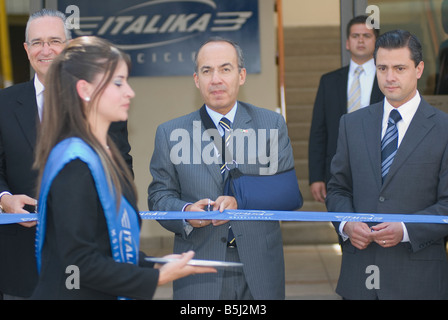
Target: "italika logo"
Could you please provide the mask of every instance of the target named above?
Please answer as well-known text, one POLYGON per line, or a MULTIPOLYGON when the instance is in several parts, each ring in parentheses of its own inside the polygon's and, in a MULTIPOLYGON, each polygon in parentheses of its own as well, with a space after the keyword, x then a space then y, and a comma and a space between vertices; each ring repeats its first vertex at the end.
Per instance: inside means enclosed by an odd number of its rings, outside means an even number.
MULTIPOLYGON (((227 9, 221 12, 214 0, 154 0, 137 4, 121 9, 114 13, 103 16, 97 15, 90 16, 83 13, 83 8, 79 4, 80 21, 79 28, 73 30, 76 36, 95 35, 109 39, 120 37, 120 43, 116 43, 122 50, 139 50, 158 47, 185 41, 205 32, 238 32, 254 14, 252 11, 231 11, 227 9)), ((104 7, 100 12, 108 11, 104 7)))

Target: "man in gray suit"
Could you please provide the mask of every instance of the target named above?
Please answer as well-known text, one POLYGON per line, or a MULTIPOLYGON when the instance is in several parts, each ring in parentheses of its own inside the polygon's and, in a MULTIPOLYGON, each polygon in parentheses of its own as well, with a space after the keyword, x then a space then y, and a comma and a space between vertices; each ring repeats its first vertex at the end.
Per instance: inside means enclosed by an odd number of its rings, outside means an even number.
MULTIPOLYGON (((374 54, 379 86, 385 96, 384 101, 342 117, 340 127, 337 151, 331 165, 332 177, 329 183, 326 203, 329 211, 340 212, 446 215, 448 211, 448 115, 429 105, 420 95, 417 89, 417 81, 421 77, 424 67, 421 44, 417 38, 406 31, 397 30, 386 33, 378 38, 374 54)), ((448 262, 443 238, 448 234, 448 226, 441 224, 386 222, 375 224, 360 222, 348 222, 335 225, 340 236, 343 251, 341 271, 336 292, 346 299, 448 299, 448 262)))
MULTIPOLYGON (((245 146, 236 144, 237 155, 232 160, 238 159, 238 169, 245 174, 272 174, 285 171, 294 167, 292 151, 285 122, 281 115, 237 100, 239 87, 244 84, 246 76, 241 49, 232 41, 221 39, 211 39, 201 46, 197 53, 194 80, 205 102, 201 109, 158 126, 155 141, 155 147, 150 166, 153 180, 148 189, 148 205, 150 210, 167 211, 205 211, 210 202, 211 210, 238 209, 238 203, 234 197, 224 195, 224 182, 229 173, 223 169, 232 167, 236 162, 230 161, 223 167, 219 150, 213 146, 213 141, 220 142, 225 130, 221 130, 219 123, 223 115, 230 120, 234 132, 247 137, 245 146), (266 146, 270 161, 261 161, 259 145, 266 146), (256 148, 252 150, 248 144, 256 139, 256 148), (263 129, 265 134, 259 134, 263 129), (270 132, 278 133, 272 136, 270 132)), ((217 275, 199 275, 174 282, 174 299, 285 299, 284 261, 281 232, 278 221, 235 221, 187 220, 160 221, 163 227, 175 233, 174 252, 184 252, 187 248, 196 251, 195 259, 243 262, 243 267, 218 271, 217 275)))

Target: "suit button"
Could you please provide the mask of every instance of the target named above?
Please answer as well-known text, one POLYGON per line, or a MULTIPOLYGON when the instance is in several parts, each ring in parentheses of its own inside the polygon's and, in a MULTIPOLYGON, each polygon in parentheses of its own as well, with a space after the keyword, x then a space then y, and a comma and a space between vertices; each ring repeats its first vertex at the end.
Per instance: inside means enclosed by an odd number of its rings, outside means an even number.
POLYGON ((381 196, 380 195, 379 200, 380 202, 384 202, 385 201, 385 197, 381 196))
POLYGON ((225 243, 227 242, 227 238, 223 237, 222 236, 221 240, 224 244, 225 243))

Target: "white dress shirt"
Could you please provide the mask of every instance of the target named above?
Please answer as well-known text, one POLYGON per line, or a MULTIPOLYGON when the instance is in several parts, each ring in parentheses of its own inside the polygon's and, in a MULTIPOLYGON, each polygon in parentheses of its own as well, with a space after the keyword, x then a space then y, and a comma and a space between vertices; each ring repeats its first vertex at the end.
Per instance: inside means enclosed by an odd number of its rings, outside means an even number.
POLYGON ((223 116, 223 115, 213 110, 206 105, 206 110, 208 114, 210 117, 221 135, 222 136, 224 135, 224 131, 219 122, 223 117, 226 117, 233 124, 236 113, 237 107, 237 102, 235 102, 235 104, 232 108, 227 114, 223 116))
POLYGON ((37 76, 35 76, 34 79, 34 84, 36 96, 36 99, 38 108, 38 112, 40 120, 42 120, 42 114, 44 98, 44 86, 39 80, 37 76))
MULTIPOLYGON (((376 73, 376 69, 373 58, 361 65, 364 70, 360 75, 361 99, 361 108, 368 106, 370 103, 371 94, 376 73)), ((359 65, 352 60, 350 60, 348 77, 347 90, 347 95, 348 95, 351 85, 354 79, 354 73, 356 69, 359 65)))

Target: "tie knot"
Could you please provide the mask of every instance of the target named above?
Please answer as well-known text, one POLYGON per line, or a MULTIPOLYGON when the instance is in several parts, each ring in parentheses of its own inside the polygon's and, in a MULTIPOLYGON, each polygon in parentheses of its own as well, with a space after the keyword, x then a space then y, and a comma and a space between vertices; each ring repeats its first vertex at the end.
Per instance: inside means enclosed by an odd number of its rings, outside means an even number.
POLYGON ((390 112, 389 119, 390 121, 391 119, 394 124, 395 124, 402 119, 402 118, 399 112, 395 109, 394 109, 390 112))
POLYGON ((225 117, 223 117, 219 122, 220 126, 226 131, 230 131, 231 127, 231 121, 225 117))
POLYGON ((362 66, 358 66, 355 70, 354 74, 357 76, 358 76, 364 71, 362 66))

